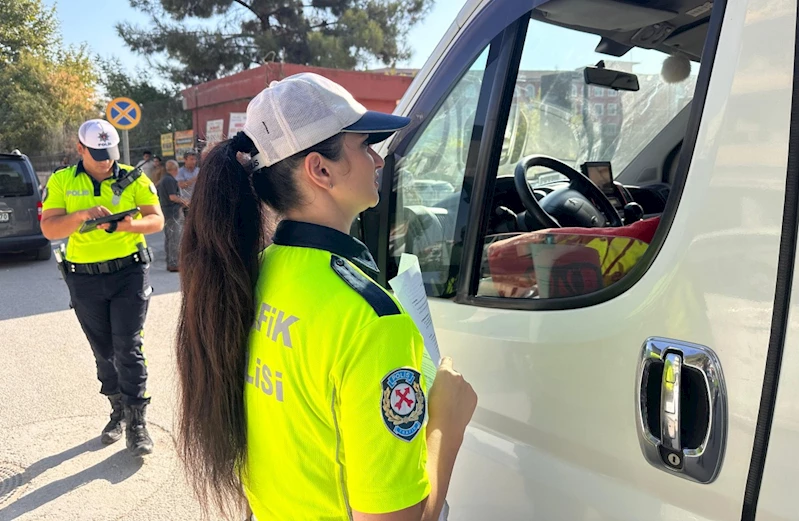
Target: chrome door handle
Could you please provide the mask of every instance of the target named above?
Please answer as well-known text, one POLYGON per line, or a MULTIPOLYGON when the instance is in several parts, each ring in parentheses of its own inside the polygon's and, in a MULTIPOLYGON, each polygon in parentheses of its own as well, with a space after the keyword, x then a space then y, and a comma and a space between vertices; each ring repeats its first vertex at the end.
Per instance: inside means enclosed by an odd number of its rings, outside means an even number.
POLYGON ((680 385, 682 366, 682 357, 678 354, 670 352, 665 355, 661 391, 661 442, 663 446, 674 451, 681 451, 680 434, 680 385))
POLYGON ((727 401, 726 390, 719 360, 710 348, 685 342, 659 338, 649 338, 644 344, 639 365, 636 407, 637 411, 639 441, 645 457, 653 466, 701 483, 709 483, 716 479, 722 466, 727 434, 727 401))

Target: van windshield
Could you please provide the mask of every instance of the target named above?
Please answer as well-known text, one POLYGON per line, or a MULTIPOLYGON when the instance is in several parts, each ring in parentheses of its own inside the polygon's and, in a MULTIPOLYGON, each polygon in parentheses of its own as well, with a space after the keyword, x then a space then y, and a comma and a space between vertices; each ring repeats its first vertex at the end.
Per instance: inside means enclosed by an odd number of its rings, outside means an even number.
MULTIPOLYGON (((620 59, 594 52, 597 45, 597 36, 531 20, 517 78, 505 142, 522 149, 522 156, 540 154, 554 157, 579 171, 581 164, 587 161, 611 161, 614 173, 621 173, 643 149, 691 100, 695 89, 698 64, 692 63, 690 72, 684 70, 680 81, 667 82, 662 74, 664 62, 669 56, 657 50, 633 48, 620 59), (584 68, 596 66, 602 60, 607 69, 636 74, 640 88, 637 92, 618 91, 584 83, 584 68)), ((532 185, 537 186, 565 179, 561 174, 534 168, 527 171, 532 185)), ((512 175, 516 162, 508 161, 500 166, 499 175, 512 175)))
POLYGON ((31 181, 26 174, 23 164, 19 161, 13 160, 6 160, 0 159, 0 197, 10 197, 33 196, 33 186, 31 181))

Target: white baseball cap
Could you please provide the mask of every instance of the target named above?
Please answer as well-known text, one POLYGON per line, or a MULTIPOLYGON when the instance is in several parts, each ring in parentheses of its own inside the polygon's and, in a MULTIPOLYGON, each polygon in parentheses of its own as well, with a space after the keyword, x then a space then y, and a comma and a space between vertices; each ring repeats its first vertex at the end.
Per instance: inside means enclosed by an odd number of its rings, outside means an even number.
POLYGON ((92 119, 85 122, 80 126, 78 134, 79 140, 89 151, 92 158, 97 161, 112 160, 119 160, 120 156, 118 145, 119 145, 120 139, 118 132, 108 121, 101 119, 92 119))
POLYGON ((273 165, 342 132, 368 134, 370 143, 381 142, 409 124, 411 120, 407 118, 368 110, 343 87, 327 78, 313 73, 300 73, 272 83, 249 102, 246 114, 246 119, 243 131, 254 143, 259 152, 252 159, 256 169, 273 165))

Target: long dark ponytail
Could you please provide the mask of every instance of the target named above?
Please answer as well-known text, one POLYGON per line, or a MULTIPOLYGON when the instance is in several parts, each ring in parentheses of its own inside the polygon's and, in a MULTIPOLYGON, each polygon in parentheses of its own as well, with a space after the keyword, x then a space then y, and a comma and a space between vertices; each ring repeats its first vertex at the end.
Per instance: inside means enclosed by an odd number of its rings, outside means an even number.
POLYGON ((177 336, 177 362, 179 381, 179 410, 178 447, 187 471, 187 476, 203 506, 213 503, 219 510, 230 514, 243 498, 239 472, 243 469, 246 452, 246 423, 244 403, 244 381, 248 337, 255 315, 254 297, 259 265, 259 254, 264 247, 267 227, 265 203, 279 215, 299 204, 299 193, 293 174, 308 153, 317 152, 332 160, 338 160, 342 153, 343 135, 338 135, 253 175, 251 167, 240 164, 237 153, 255 153, 253 142, 241 131, 234 139, 223 142, 213 148, 202 162, 193 193, 181 243, 180 264, 182 287, 182 301, 177 336))
POLYGON ((227 512, 241 501, 242 493, 237 472, 243 461, 246 445, 246 430, 242 379, 245 372, 247 338, 254 315, 254 288, 258 271, 258 256, 264 244, 263 218, 265 209, 253 189, 251 172, 237 160, 237 151, 247 152, 253 145, 243 133, 234 139, 216 145, 203 161, 194 189, 181 243, 180 262, 182 289, 182 302, 177 335, 177 364, 179 376, 179 450, 186 466, 187 475, 201 503, 207 507, 209 499, 222 511, 227 512))

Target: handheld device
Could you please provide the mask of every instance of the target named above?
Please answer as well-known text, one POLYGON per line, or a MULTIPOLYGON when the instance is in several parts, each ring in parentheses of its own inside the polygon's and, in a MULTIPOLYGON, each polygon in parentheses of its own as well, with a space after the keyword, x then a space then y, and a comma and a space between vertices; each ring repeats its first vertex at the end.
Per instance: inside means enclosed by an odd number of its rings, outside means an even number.
POLYGON ((603 193, 608 196, 615 196, 615 189, 612 168, 610 162, 587 162, 582 165, 583 173, 602 190, 603 193))
POLYGON ((85 221, 79 230, 79 233, 86 233, 95 230, 98 225, 108 223, 121 221, 128 216, 134 216, 140 212, 140 208, 137 207, 132 209, 117 213, 85 221))

